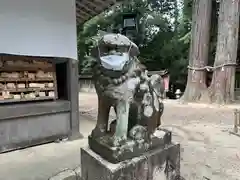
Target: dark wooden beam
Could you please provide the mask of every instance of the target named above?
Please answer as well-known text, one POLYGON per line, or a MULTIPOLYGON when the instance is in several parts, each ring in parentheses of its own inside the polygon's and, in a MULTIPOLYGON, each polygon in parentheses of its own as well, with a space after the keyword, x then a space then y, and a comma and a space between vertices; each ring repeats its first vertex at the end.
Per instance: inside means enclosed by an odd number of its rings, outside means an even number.
POLYGON ((79 22, 83 23, 93 17, 101 13, 107 9, 111 6, 112 6, 117 2, 122 1, 120 0, 76 0, 76 9, 78 16, 76 17, 81 19, 77 22, 79 22))
POLYGON ((96 3, 95 1, 91 0, 81 0, 81 1, 84 6, 88 6, 93 9, 96 9, 98 13, 100 11, 104 8, 104 4, 100 3, 96 3))
POLYGON ((83 4, 78 1, 76 1, 76 6, 80 9, 85 9, 90 12, 92 12, 92 14, 97 13, 94 11, 95 10, 86 6, 83 5, 85 4, 83 4))
POLYGON ((81 9, 76 13, 80 14, 83 18, 84 16, 84 20, 85 19, 89 17, 93 16, 93 14, 87 13, 84 11, 82 10, 84 9, 81 9))
POLYGON ((76 12, 77 19, 78 19, 82 22, 84 22, 87 18, 82 16, 81 14, 77 13, 76 12))
POLYGON ((102 4, 106 6, 108 4, 115 4, 116 2, 116 0, 91 0, 89 1, 94 1, 102 4))
POLYGON ((88 17, 92 17, 98 14, 98 12, 94 11, 89 11, 88 9, 79 7, 80 6, 77 6, 78 12, 84 16, 85 18, 85 16, 88 17))

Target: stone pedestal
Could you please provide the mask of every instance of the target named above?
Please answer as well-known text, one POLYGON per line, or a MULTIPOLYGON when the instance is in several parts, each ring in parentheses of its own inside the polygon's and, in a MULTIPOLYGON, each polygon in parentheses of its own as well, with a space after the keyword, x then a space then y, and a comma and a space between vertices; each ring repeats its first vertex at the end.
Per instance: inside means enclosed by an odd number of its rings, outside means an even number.
POLYGON ((140 141, 132 140, 133 139, 128 139, 126 143, 123 144, 119 147, 114 147, 110 144, 109 143, 112 136, 113 135, 107 134, 104 136, 96 138, 92 138, 90 135, 88 139, 90 149, 94 151, 95 153, 100 154, 103 158, 112 163, 117 163, 140 156, 151 150, 158 148, 163 148, 168 145, 172 143, 171 138, 172 140, 172 135, 170 131, 163 129, 159 129, 155 131, 155 132, 150 138, 150 144, 149 141, 144 141, 144 138, 140 141))
POLYGON ((113 164, 107 161, 97 154, 88 148, 81 148, 81 168, 82 172, 81 174, 83 180, 173 180, 180 176, 180 144, 171 144, 163 148, 158 148, 154 150, 147 152, 143 156, 136 157, 130 160, 123 161, 117 164, 113 164))

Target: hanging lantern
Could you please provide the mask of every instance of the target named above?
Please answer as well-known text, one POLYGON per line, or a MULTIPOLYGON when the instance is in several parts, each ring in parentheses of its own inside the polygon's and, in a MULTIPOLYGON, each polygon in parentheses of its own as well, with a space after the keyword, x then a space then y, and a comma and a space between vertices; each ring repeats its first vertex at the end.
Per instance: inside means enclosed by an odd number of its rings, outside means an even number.
POLYGON ((136 20, 137 22, 136 18, 136 14, 127 14, 123 15, 123 28, 126 29, 126 28, 129 29, 135 29, 136 31, 137 27, 136 20))
POLYGON ((138 14, 134 13, 123 14, 122 34, 126 36, 132 40, 134 40, 136 38, 136 34, 138 33, 137 15, 138 14))

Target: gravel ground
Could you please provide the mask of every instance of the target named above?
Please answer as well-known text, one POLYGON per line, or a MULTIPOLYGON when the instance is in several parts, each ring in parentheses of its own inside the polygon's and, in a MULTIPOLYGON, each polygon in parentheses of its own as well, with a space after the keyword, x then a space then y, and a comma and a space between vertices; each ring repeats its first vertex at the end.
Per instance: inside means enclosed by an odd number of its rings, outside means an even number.
MULTIPOLYGON (((173 131, 173 141, 181 143, 181 172, 183 177, 187 180, 240 180, 240 137, 228 133, 233 130, 233 108, 240 108, 240 105, 236 105, 221 107, 212 105, 196 104, 181 104, 177 101, 166 100, 164 114, 162 119, 163 123, 163 127, 173 131)), ((89 119, 94 120, 96 119, 97 111, 97 98, 96 94, 80 93, 80 111, 82 115, 89 119)), ((114 117, 114 114, 110 115, 114 117)))

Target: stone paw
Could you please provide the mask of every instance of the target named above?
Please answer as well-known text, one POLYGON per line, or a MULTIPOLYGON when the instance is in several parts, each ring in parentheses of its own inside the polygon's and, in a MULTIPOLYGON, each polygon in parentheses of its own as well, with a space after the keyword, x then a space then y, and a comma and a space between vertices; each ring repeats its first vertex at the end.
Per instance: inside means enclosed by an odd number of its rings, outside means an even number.
POLYGON ((94 139, 95 138, 101 137, 105 135, 105 131, 104 130, 97 127, 92 131, 91 135, 94 139))
POLYGON ((148 138, 148 133, 146 128, 142 126, 138 125, 135 126, 130 130, 129 135, 131 139, 136 140, 147 140, 148 138))
POLYGON ((126 138, 122 137, 113 136, 112 139, 112 143, 111 141, 112 146, 117 147, 121 146, 123 143, 124 145, 124 143, 126 140, 126 138))

